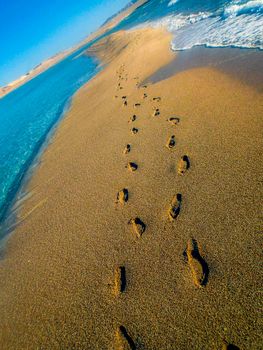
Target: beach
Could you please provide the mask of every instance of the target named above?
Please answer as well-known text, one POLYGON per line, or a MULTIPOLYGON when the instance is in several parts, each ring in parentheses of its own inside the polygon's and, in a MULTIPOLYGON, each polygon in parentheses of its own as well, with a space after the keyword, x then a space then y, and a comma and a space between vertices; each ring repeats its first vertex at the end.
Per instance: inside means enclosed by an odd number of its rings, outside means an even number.
POLYGON ((74 97, 69 111, 58 127, 27 187, 27 196, 19 208, 16 228, 8 239, 0 264, 0 349, 185 349, 230 349, 230 344, 242 350, 260 349, 263 343, 260 321, 260 242, 259 235, 262 188, 259 183, 262 145, 262 89, 215 65, 199 65, 172 73, 152 84, 151 77, 181 55, 170 51, 171 34, 162 29, 148 29, 118 32, 101 40, 88 50, 87 54, 97 56, 105 66, 99 74, 80 89, 74 97))

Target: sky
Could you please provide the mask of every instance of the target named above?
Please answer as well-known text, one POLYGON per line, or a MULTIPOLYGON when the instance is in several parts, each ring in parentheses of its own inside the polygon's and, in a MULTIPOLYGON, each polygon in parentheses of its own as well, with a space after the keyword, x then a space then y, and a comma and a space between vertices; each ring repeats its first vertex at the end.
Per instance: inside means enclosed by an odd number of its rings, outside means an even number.
POLYGON ((130 0, 40 0, 0 0, 0 86, 3 86, 25 74, 38 64, 59 52, 73 46, 99 27, 107 18, 115 13, 127 4, 130 0))

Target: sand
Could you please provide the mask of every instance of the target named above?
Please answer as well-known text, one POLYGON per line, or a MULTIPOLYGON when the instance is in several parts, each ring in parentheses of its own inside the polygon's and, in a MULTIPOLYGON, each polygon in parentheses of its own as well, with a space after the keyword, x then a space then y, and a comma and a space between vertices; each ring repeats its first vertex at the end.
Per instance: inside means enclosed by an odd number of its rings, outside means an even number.
POLYGON ((224 349, 231 343, 241 349, 260 349, 263 345, 260 318, 260 243, 259 236, 260 199, 262 192, 260 186, 262 96, 258 89, 214 67, 197 67, 185 70, 147 87, 137 86, 175 58, 169 48, 171 36, 162 30, 147 29, 130 32, 120 32, 93 47, 92 52, 108 63, 105 69, 75 95, 71 108, 56 132, 28 186, 29 197, 22 204, 19 213, 19 224, 9 238, 0 269, 0 349, 179 349, 224 349), (129 163, 133 163, 137 166, 134 172, 129 163))

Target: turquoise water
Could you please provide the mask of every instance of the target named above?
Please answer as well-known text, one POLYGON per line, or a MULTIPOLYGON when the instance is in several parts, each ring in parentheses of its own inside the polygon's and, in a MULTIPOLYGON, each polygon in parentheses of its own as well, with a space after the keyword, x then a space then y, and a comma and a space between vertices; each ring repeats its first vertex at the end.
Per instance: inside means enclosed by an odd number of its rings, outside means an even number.
POLYGON ((26 172, 45 140, 47 135, 69 104, 71 97, 80 87, 97 73, 98 69, 98 62, 93 58, 80 54, 86 47, 83 48, 65 59, 45 72, 9 94, 0 100, 0 222, 4 219, 7 213, 11 203, 20 186, 26 172))

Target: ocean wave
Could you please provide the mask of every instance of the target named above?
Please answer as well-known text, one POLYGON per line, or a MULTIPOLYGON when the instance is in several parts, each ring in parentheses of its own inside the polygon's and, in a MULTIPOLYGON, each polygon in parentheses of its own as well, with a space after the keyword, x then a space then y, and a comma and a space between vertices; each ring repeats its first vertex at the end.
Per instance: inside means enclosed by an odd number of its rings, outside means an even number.
POLYGON ((234 2, 229 6, 225 8, 224 12, 225 16, 236 16, 244 14, 263 13, 263 0, 251 0, 245 3, 240 1, 236 1, 234 2))
POLYGON ((183 14, 171 14, 155 21, 149 22, 152 27, 166 27, 169 31, 173 33, 173 39, 171 44, 172 50, 182 50, 189 49, 195 46, 203 45, 209 47, 225 47, 229 46, 247 48, 256 48, 263 49, 263 35, 262 31, 263 25, 263 17, 260 11, 248 12, 249 8, 259 9, 259 6, 263 6, 263 1, 256 1, 252 0, 242 4, 235 2, 235 5, 228 6, 219 13, 209 12, 200 12, 187 15, 183 14), (233 6, 239 6, 239 10, 235 9, 235 13, 233 6), (227 12, 229 15, 225 16, 227 12))
POLYGON ((173 50, 182 50, 189 49, 195 46, 203 45, 209 47, 234 47, 258 49, 263 49, 263 0, 204 0, 200 1, 192 0, 152 0, 147 2, 132 15, 124 21, 123 27, 127 29, 150 26, 155 27, 166 27, 173 35, 171 46, 173 50))

